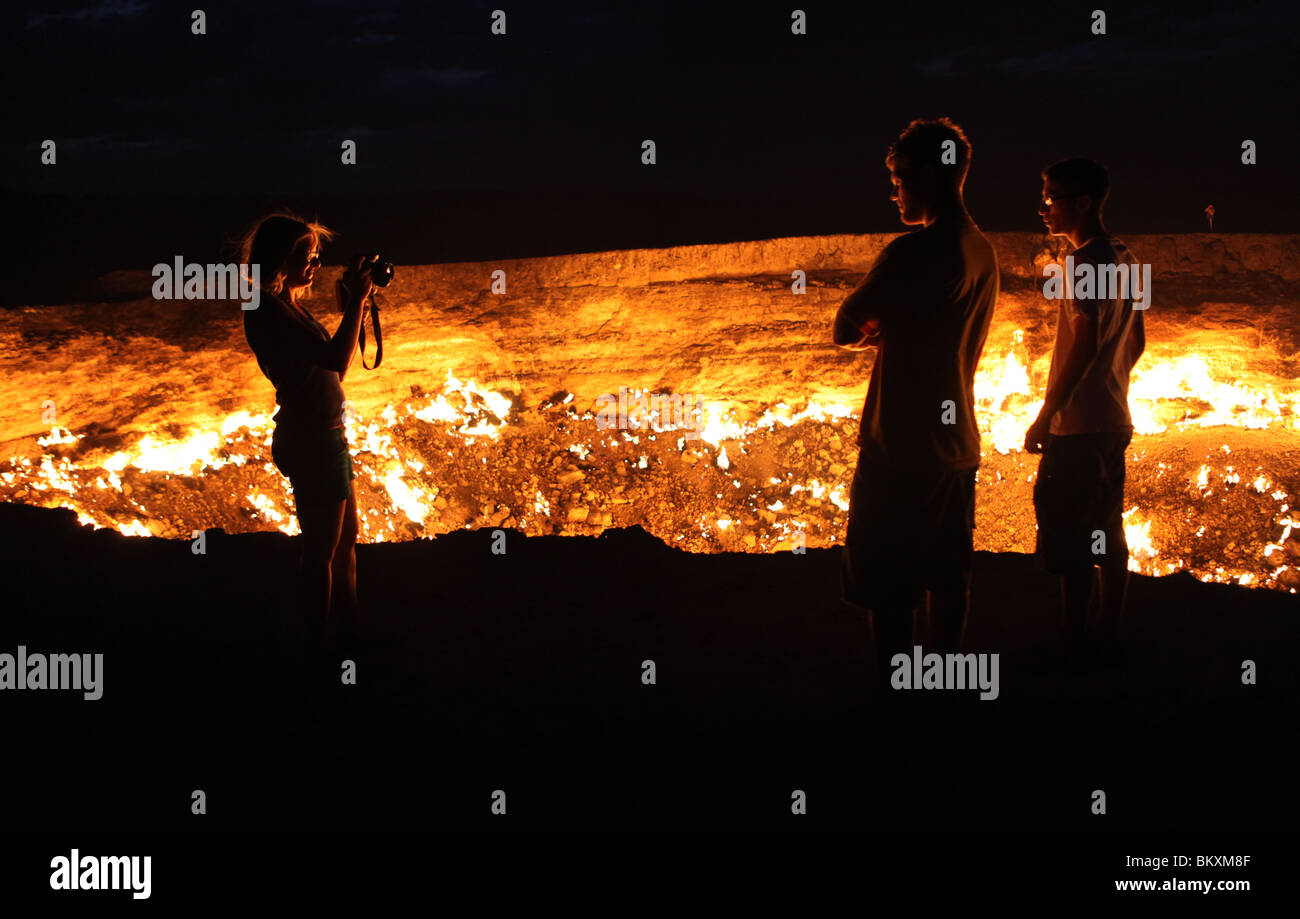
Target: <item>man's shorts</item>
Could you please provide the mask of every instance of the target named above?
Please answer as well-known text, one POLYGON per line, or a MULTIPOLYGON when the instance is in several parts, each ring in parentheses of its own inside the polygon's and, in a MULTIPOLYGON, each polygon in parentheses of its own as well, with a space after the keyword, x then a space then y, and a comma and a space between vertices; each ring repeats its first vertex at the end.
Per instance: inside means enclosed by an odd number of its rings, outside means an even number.
POLYGON ((344 427, 305 433, 282 431, 278 426, 273 436, 272 449, 273 461, 282 474, 289 478, 296 502, 328 503, 347 500, 352 494, 352 481, 355 476, 344 427))
POLYGON ((1128 549, 1123 526, 1123 497, 1125 477, 1125 450, 1131 439, 1131 432, 1051 435, 1042 455, 1033 492, 1038 527, 1036 555, 1039 566, 1053 573, 1064 574, 1102 564, 1110 557, 1128 558, 1128 549))
POLYGON ((920 607, 926 589, 955 590, 968 587, 973 556, 973 531, 975 524, 975 469, 938 471, 926 474, 913 471, 894 471, 860 462, 851 485, 849 519, 841 568, 841 591, 844 601, 869 609, 914 609, 920 607))

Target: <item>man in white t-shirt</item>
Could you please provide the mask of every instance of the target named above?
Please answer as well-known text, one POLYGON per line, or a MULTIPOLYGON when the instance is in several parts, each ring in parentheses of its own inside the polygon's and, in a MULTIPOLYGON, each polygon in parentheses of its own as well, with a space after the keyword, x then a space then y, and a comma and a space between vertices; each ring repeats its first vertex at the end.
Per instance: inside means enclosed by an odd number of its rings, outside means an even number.
POLYGON ((1100 164, 1080 157, 1057 162, 1044 170, 1040 212, 1051 235, 1067 237, 1076 248, 1059 273, 1057 335, 1043 408, 1025 436, 1025 450, 1042 455, 1033 493, 1038 526, 1036 553, 1041 566, 1061 576, 1065 651, 1073 660, 1079 657, 1085 637, 1085 624, 1094 582, 1100 587, 1100 640, 1114 651, 1128 583, 1128 550, 1122 519, 1126 448, 1134 431, 1127 400, 1130 373, 1145 347, 1143 313, 1150 291, 1139 291, 1144 278, 1126 245, 1106 231, 1100 216, 1109 191, 1108 173, 1100 164))

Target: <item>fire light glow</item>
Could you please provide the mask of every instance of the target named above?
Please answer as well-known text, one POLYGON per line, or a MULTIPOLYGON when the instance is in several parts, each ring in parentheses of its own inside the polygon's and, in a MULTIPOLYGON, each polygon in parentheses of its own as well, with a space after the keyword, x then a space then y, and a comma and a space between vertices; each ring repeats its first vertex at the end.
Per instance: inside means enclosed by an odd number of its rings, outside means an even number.
MULTIPOLYGON (((571 392, 533 406, 448 370, 439 390, 373 407, 364 419, 352 412, 345 423, 355 467, 362 542, 417 538, 469 527, 514 526, 531 535, 595 533, 607 527, 640 524, 672 544, 696 551, 782 551, 801 538, 811 548, 842 542, 854 465, 858 403, 815 399, 750 408, 723 398, 705 398, 697 437, 687 437, 694 425, 660 425, 612 437, 574 407, 588 400, 571 392)), ((1135 370, 1129 398, 1137 434, 1130 450, 1128 506, 1123 516, 1132 570, 1157 576, 1187 569, 1201 579, 1295 590, 1300 583, 1300 545, 1287 513, 1299 484, 1294 467, 1253 462, 1243 440, 1217 446, 1233 432, 1261 432, 1283 450, 1300 449, 1300 389, 1295 380, 1243 381, 1199 354, 1147 352, 1135 370), (1248 511, 1260 518, 1234 537, 1232 526, 1248 511), (1188 446, 1169 452, 1170 437, 1188 446)), ((82 435, 58 426, 33 441, 38 451, 0 463, 0 500, 72 508, 81 523, 130 535, 184 538, 211 525, 215 508, 229 532, 274 528, 291 536, 299 531, 287 482, 269 461, 272 421, 268 414, 244 410, 193 421, 187 435, 171 439, 154 432, 108 449, 86 449, 82 435)), ((1027 496, 1037 460, 1022 453, 1024 432, 1040 410, 1048 361, 1029 354, 1022 329, 995 329, 976 374, 975 397, 985 452, 977 505, 1020 514, 1018 527, 979 526, 976 548, 1007 552, 1032 550, 1032 513, 1027 496)))

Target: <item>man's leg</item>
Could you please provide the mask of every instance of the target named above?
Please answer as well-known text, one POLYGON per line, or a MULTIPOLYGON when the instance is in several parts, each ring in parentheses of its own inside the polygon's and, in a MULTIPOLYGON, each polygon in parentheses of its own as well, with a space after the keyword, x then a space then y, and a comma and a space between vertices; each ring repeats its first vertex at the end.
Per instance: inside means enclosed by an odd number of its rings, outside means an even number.
POLYGON ((1114 646, 1119 640, 1119 629, 1125 603, 1129 574, 1127 566, 1127 558, 1118 558, 1108 562, 1100 567, 1100 606, 1101 614, 1098 626, 1098 636, 1104 644, 1114 646))
POLYGON ((968 619, 970 598, 969 581, 967 577, 962 577, 945 586, 931 589, 927 592, 930 620, 937 651, 941 653, 956 653, 964 641, 966 624, 968 619))
POLYGON ((904 651, 910 654, 915 603, 898 590, 897 577, 901 569, 894 559, 898 552, 890 548, 886 534, 898 524, 892 503, 898 495, 883 471, 865 468, 860 464, 851 483, 848 522, 841 564, 841 593, 844 601, 867 610, 870 635, 880 672, 886 685, 892 656, 904 651))
POLYGON ((1120 625, 1125 604, 1129 578, 1128 569, 1129 552, 1123 524, 1123 496, 1125 477, 1125 451, 1131 438, 1130 434, 1125 433, 1108 437, 1103 445, 1105 478, 1102 489, 1102 510, 1106 523, 1110 553, 1100 561, 1100 617, 1098 635, 1104 647, 1114 649, 1118 642, 1120 625))
POLYGON ((973 531, 975 524, 976 470, 965 470, 947 474, 939 495, 939 505, 935 510, 933 527, 928 529, 936 536, 936 547, 928 555, 934 559, 927 597, 931 634, 937 650, 942 653, 956 653, 963 642, 970 604, 971 569, 973 561, 973 531))
POLYGON ((1077 659, 1082 655, 1085 633, 1086 616, 1096 576, 1094 567, 1081 565, 1061 575, 1061 590, 1063 617, 1063 646, 1067 656, 1077 659))
POLYGON ((1062 624, 1061 647, 1067 659, 1077 663, 1082 660, 1088 610, 1096 577, 1092 538, 1097 472, 1092 446, 1087 435, 1057 435, 1050 438, 1040 462, 1034 493, 1038 532, 1038 554, 1047 569, 1060 574, 1062 624))
POLYGON ((870 615, 872 638, 881 676, 887 686, 892 669, 891 661, 896 654, 903 653, 910 656, 913 643, 914 611, 912 607, 904 603, 893 603, 872 609, 870 615))

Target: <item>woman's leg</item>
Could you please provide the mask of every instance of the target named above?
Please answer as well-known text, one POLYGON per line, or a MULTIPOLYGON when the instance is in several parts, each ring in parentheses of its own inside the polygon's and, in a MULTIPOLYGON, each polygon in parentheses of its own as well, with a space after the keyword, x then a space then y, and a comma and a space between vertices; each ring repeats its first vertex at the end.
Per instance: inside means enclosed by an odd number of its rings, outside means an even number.
POLYGON ((323 625, 328 620, 331 594, 331 562, 340 539, 346 501, 326 501, 297 500, 297 509, 302 536, 302 547, 297 594, 300 621, 311 626, 323 625))
POLYGON ((355 547, 358 530, 356 496, 353 490, 345 503, 341 517, 341 527, 338 542, 334 551, 330 567, 331 581, 331 596, 330 603, 333 615, 337 621, 349 624, 355 624, 357 609, 355 555, 355 547))

